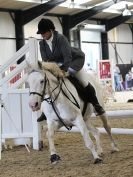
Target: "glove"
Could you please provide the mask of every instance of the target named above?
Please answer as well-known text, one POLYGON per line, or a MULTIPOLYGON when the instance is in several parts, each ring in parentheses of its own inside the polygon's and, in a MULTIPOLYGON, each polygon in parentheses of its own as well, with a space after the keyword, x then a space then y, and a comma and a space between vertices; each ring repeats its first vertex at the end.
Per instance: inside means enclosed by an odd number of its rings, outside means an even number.
POLYGON ((62 72, 63 76, 64 77, 68 77, 69 76, 69 72, 68 71, 64 65, 61 65, 60 68, 62 72))
POLYGON ((61 65, 60 68, 62 70, 66 72, 67 72, 67 68, 63 65, 61 65))

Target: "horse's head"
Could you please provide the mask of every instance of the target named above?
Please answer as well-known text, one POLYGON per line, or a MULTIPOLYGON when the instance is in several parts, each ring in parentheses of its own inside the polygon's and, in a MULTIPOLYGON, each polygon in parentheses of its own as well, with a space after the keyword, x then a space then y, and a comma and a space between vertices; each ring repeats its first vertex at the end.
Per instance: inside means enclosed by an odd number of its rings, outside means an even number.
POLYGON ((45 83, 45 73, 44 75, 43 71, 34 69, 29 73, 28 80, 27 80, 28 82, 30 91, 29 106, 31 107, 32 111, 36 111, 40 109, 41 105, 41 101, 42 101, 44 95, 45 83))
POLYGON ((47 79, 46 72, 49 72, 57 78, 61 78, 66 76, 60 69, 57 64, 53 63, 43 62, 38 62, 38 65, 34 67, 35 66, 31 66, 27 67, 29 68, 28 82, 30 90, 30 98, 29 105, 33 111, 35 111, 39 110, 41 106, 41 102, 43 98, 46 91, 46 87, 45 89, 47 83, 47 79))

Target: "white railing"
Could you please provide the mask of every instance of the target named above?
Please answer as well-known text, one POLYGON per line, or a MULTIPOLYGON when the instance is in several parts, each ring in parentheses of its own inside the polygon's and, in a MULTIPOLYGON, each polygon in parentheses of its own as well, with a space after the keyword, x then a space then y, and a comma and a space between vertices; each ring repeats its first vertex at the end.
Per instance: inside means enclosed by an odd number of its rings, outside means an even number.
MULTIPOLYGON (((128 116, 128 118, 132 118, 133 116, 133 110, 123 110, 125 111, 121 110, 117 110, 113 111, 108 111, 106 112, 110 120, 111 119, 126 119, 128 116)), ((113 134, 124 134, 133 135, 133 129, 131 128, 111 128, 112 135, 113 134)), ((107 133, 105 129, 101 127, 97 128, 99 129, 100 133, 107 133)), ((79 129, 75 127, 74 126, 70 132, 79 132, 79 129)), ((69 132, 65 127, 64 127, 63 127, 58 131, 69 132)), ((95 116, 93 113, 92 117, 94 118, 95 116)))
POLYGON ((0 67, 0 157, 1 159, 2 139, 11 138, 33 138, 33 148, 35 149, 39 149, 39 128, 37 122, 38 112, 34 113, 31 112, 28 105, 28 89, 16 89, 26 81, 27 75, 24 70, 28 67, 28 63, 36 65, 38 60, 38 47, 37 40, 33 38, 30 38, 28 43, 22 47, 19 51, 16 52, 12 58, 8 60, 5 64, 0 67), (23 71, 23 76, 18 78, 18 80, 17 80, 11 84, 11 80, 19 73, 22 73, 23 71), (25 55, 26 56, 24 60, 18 65, 15 63, 25 55), (8 72, 9 68, 15 65, 15 67, 12 71, 8 72))
POLYGON ((37 53, 38 49, 37 40, 33 38, 30 38, 28 43, 21 48, 21 49, 16 52, 12 58, 8 60, 5 64, 0 67, 0 79, 1 77, 0 83, 0 87, 1 87, 6 84, 7 84, 7 82, 11 80, 14 76, 20 72, 22 72, 25 67, 26 69, 27 63, 28 62, 30 64, 34 64, 34 66, 37 62, 38 58, 38 51, 37 53), (12 66, 21 58, 25 55, 28 54, 29 54, 27 58, 26 56, 26 59, 22 61, 19 65, 16 65, 16 68, 8 73, 8 76, 5 74, 7 70, 8 70, 10 66, 12 66))

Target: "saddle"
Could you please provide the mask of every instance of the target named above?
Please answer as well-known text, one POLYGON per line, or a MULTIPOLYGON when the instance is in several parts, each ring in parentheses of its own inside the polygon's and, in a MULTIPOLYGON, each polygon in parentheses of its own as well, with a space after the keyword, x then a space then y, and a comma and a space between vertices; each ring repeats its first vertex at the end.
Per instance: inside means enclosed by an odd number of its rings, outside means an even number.
POLYGON ((83 86, 78 79, 74 78, 76 77, 69 76, 69 78, 68 78, 70 81, 75 87, 77 91, 79 96, 82 100, 84 103, 83 109, 82 111, 82 115, 84 115, 87 107, 87 104, 90 103, 93 105, 94 109, 94 110, 97 114, 95 115, 102 115, 104 112, 105 114, 105 112, 101 105, 100 105, 96 95, 95 89, 91 83, 87 83, 89 84, 85 87, 83 87, 83 86))
POLYGON ((87 92, 85 88, 83 86, 79 81, 78 79, 70 75, 71 76, 68 76, 69 81, 73 84, 77 91, 80 98, 85 102, 89 102, 86 96, 87 93, 85 92, 87 92))

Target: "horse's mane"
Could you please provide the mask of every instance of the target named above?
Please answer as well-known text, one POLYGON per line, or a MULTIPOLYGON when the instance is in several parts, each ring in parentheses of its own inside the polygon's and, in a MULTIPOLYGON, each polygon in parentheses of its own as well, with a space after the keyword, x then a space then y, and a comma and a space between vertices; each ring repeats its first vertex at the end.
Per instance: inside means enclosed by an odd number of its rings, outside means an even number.
POLYGON ((61 78, 69 76, 68 75, 68 73, 61 70, 57 64, 53 62, 42 62, 38 64, 41 65, 41 69, 45 71, 46 71, 46 70, 50 72, 56 77, 61 77, 61 78))

